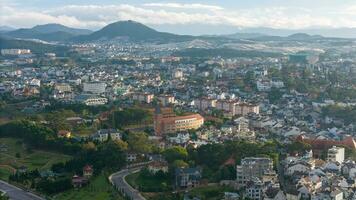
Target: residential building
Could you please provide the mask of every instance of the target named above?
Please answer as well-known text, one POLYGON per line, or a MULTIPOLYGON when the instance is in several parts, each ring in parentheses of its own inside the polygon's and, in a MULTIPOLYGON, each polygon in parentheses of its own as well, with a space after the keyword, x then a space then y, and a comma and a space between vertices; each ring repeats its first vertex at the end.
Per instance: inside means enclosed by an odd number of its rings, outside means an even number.
POLYGON ((345 148, 341 147, 338 147, 334 146, 328 150, 328 156, 327 160, 331 162, 337 162, 341 164, 344 160, 345 154, 345 148))
POLYGON ((88 93, 96 94, 100 94, 104 93, 107 85, 105 84, 107 83, 101 82, 85 82, 83 85, 83 92, 88 93))
POLYGON ((172 95, 159 95, 157 98, 159 102, 162 106, 168 106, 168 105, 176 103, 175 102, 175 97, 172 95))
POLYGON ((106 98, 93 95, 87 94, 82 94, 75 97, 75 101, 82 103, 89 106, 104 105, 108 103, 108 99, 106 98))
POLYGON ((106 141, 108 140, 109 136, 110 136, 112 140, 120 140, 121 138, 121 133, 115 129, 100 129, 93 135, 92 136, 93 140, 96 140, 101 142, 106 141))
POLYGON ((194 101, 194 106, 198 108, 199 110, 203 110, 203 111, 211 108, 215 108, 216 106, 216 104, 217 100, 212 98, 200 98, 195 100, 194 101))
POLYGON ((199 168, 177 168, 175 171, 175 186, 178 188, 192 188, 197 186, 200 184, 201 176, 202 178, 201 171, 199 168))
POLYGON ((142 102, 143 103, 147 103, 147 104, 151 103, 154 97, 154 95, 149 93, 133 93, 132 95, 132 99, 136 101, 142 102))
POLYGON ((267 172, 273 171, 273 162, 270 158, 254 157, 247 157, 241 160, 241 165, 237 165, 236 167, 236 171, 237 183, 242 186, 246 185, 248 181, 253 179, 253 177, 262 178, 264 174, 269 173, 267 172))

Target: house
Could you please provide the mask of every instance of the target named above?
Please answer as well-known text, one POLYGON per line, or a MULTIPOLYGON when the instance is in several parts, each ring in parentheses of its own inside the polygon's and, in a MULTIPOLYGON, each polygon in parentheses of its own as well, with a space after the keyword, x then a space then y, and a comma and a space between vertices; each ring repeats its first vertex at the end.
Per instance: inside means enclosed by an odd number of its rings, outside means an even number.
POLYGON ((262 181, 258 178, 257 177, 253 177, 251 180, 246 183, 246 195, 249 199, 254 200, 262 200, 263 198, 263 185, 262 181))
POLYGON ((73 187, 78 188, 79 188, 87 184, 88 183, 88 179, 87 178, 76 175, 75 174, 72 178, 72 183, 73 187))
POLYGON ((160 171, 164 172, 162 173, 167 173, 168 171, 168 166, 167 162, 163 161, 155 161, 151 162, 148 166, 148 170, 152 173, 155 174, 160 171))
POLYGON ((135 153, 127 153, 126 158, 127 161, 129 162, 133 162, 137 160, 137 154, 135 153))
POLYGON ((101 129, 96 132, 96 133, 92 135, 93 140, 96 140, 102 142, 107 141, 109 137, 110 136, 112 140, 120 140, 121 138, 121 133, 119 132, 115 129, 101 129))
POLYGON ((197 186, 200 185, 200 181, 202 176, 201 173, 201 169, 197 168, 177 168, 175 171, 175 184, 176 188, 192 188, 197 186))
POLYGON ((60 138, 70 138, 71 136, 71 132, 66 130, 60 130, 57 132, 57 136, 60 138))
POLYGON ((90 165, 85 165, 83 168, 83 175, 84 177, 89 179, 93 174, 94 171, 92 166, 90 165))

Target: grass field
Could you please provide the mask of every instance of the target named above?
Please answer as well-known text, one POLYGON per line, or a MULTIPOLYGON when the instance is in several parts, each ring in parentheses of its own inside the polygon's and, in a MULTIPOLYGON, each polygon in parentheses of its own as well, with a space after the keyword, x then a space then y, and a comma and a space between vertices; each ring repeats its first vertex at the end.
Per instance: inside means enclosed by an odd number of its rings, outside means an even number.
POLYGON ((7 138, 0 138, 0 145, 4 145, 7 147, 7 151, 0 151, 0 178, 2 179, 11 172, 11 169, 17 169, 18 167, 25 166, 30 170, 38 168, 40 170, 44 170, 50 168, 52 164, 60 162, 64 162, 72 157, 67 155, 56 153, 43 151, 35 150, 30 151, 26 150, 25 145, 23 144, 21 139, 7 138))
POLYGON ((216 185, 210 185, 208 186, 203 186, 195 188, 189 191, 189 195, 196 196, 200 197, 201 199, 210 200, 218 200, 223 199, 224 195, 224 192, 232 192, 233 190, 232 188, 216 185))
POLYGON ((89 185, 84 187, 80 189, 73 189, 69 191, 60 194, 55 197, 54 196, 54 200, 86 200, 125 200, 118 193, 111 185, 108 181, 106 175, 101 175, 92 179, 89 185))

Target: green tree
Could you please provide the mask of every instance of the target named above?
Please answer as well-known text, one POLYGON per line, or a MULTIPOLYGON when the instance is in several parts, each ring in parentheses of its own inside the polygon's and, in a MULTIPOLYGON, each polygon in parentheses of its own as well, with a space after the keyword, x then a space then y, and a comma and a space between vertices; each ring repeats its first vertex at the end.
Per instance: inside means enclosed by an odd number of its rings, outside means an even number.
POLYGON ((140 153, 150 153, 152 149, 152 145, 151 144, 146 133, 136 132, 132 132, 128 134, 127 142, 128 144, 129 150, 140 153))

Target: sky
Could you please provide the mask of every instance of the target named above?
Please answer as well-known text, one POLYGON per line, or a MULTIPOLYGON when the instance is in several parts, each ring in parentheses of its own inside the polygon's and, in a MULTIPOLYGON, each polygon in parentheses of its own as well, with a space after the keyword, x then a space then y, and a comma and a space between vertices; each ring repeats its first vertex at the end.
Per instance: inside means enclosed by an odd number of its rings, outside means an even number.
POLYGON ((199 1, 193 0, 180 0, 174 1, 164 0, 132 0, 128 1, 118 0, 0 0, 0 26, 9 26, 17 28, 28 28, 36 25, 50 23, 59 23, 71 27, 92 29, 97 30, 110 23, 122 20, 134 20, 155 28, 159 30, 187 34, 207 34, 221 32, 232 32, 241 28, 262 27, 289 29, 321 28, 352 27, 356 27, 356 0, 214 0, 203 0, 199 1))

